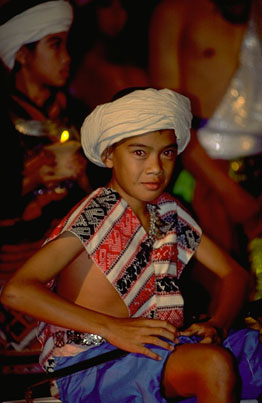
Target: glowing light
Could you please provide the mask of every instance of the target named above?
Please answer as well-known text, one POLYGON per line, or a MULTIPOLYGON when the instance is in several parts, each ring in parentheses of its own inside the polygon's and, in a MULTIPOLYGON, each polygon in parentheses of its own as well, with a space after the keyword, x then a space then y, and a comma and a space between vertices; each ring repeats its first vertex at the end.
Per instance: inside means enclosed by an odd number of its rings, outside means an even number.
POLYGON ((215 148, 216 150, 220 150, 221 146, 217 141, 215 144, 215 148))
POLYGON ((237 161, 233 161, 235 162, 232 162, 231 166, 233 170, 233 171, 237 172, 239 169, 240 165, 237 161))
POLYGON ((64 143, 64 142, 68 141, 68 140, 70 136, 69 132, 68 130, 64 130, 61 134, 60 139, 60 143, 64 143))

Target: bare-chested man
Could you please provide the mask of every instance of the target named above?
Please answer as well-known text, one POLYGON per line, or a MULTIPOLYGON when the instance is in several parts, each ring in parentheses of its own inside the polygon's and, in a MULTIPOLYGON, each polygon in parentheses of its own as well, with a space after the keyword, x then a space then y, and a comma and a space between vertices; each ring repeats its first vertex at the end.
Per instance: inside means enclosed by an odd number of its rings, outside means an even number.
POLYGON ((262 28, 256 23, 261 17, 261 0, 235 0, 231 1, 193 0, 162 0, 155 9, 150 28, 150 71, 152 84, 157 87, 176 89, 190 98, 197 132, 192 136, 190 144, 182 157, 184 166, 196 179, 192 204, 203 230, 214 240, 243 264, 247 268, 249 267, 247 246, 248 242, 261 235, 261 196, 262 192, 261 179, 262 127, 261 109, 262 103, 261 79, 262 67, 261 47, 259 37, 262 28))

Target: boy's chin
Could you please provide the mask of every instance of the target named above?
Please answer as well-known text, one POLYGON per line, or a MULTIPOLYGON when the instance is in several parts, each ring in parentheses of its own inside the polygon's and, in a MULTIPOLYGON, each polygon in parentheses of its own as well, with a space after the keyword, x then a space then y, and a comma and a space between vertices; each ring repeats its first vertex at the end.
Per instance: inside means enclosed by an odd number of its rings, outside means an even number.
POLYGON ((162 191, 158 192, 155 192, 155 194, 153 194, 147 197, 145 197, 143 201, 149 203, 153 202, 164 192, 162 191))

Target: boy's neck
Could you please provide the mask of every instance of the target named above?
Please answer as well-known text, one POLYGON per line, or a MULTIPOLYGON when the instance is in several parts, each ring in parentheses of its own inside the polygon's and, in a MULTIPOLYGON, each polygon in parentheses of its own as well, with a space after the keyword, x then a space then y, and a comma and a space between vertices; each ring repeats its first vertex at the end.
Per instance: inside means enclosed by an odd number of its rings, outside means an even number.
POLYGON ((22 71, 21 71, 17 73, 15 81, 16 88, 21 92, 25 94, 33 103, 39 107, 42 107, 46 101, 50 96, 50 89, 41 85, 34 80, 32 80, 29 74, 22 71))

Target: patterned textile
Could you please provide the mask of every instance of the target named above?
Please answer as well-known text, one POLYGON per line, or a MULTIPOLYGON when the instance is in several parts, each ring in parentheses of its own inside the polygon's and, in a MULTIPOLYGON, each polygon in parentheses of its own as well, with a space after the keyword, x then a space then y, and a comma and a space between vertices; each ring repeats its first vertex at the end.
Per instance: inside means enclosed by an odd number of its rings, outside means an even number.
MULTIPOLYGON (((152 242, 139 220, 125 200, 120 197, 118 193, 109 188, 99 188, 77 206, 59 225, 48 240, 52 240, 64 231, 70 231, 80 239, 90 257, 114 287, 125 303, 129 311, 130 317, 139 317, 156 318, 166 320, 178 327, 183 326, 183 307, 184 303, 179 286, 179 279, 185 266, 193 255, 200 241, 201 231, 199 227, 186 211, 178 204, 174 198, 167 194, 162 195, 156 202, 158 209, 158 214, 162 224, 161 229, 163 236, 152 242)), ((55 345, 59 347, 68 342, 68 330, 56 327, 41 324, 39 339, 45 346, 40 363, 44 363, 52 353, 55 345), (59 334, 59 344, 55 341, 59 334)))

